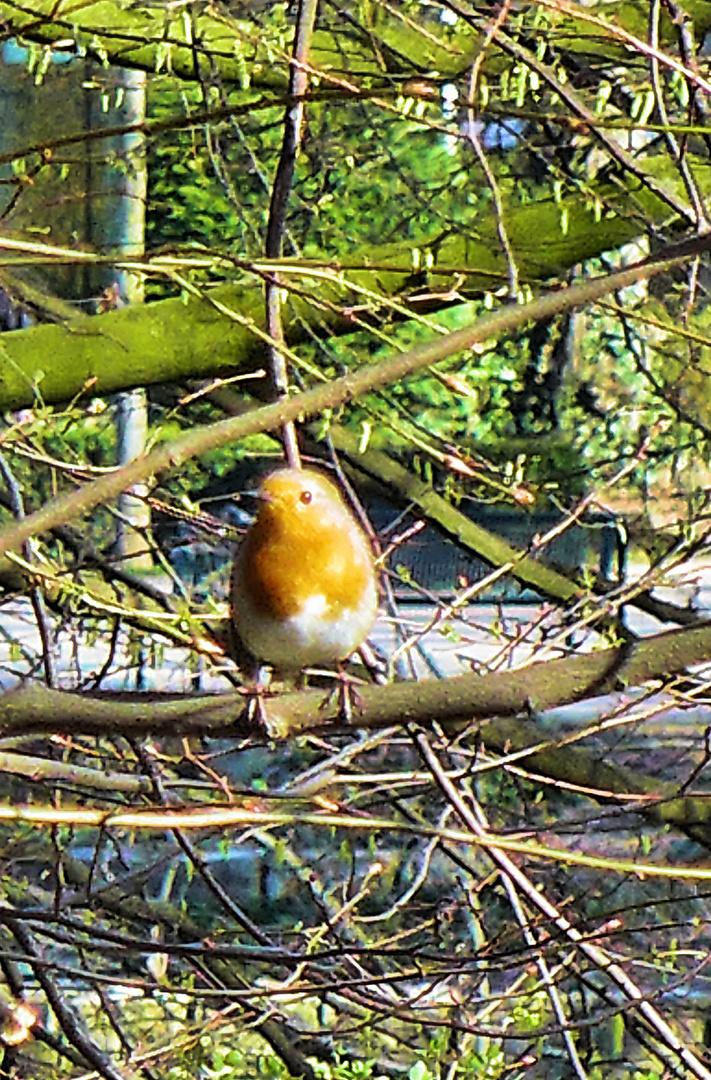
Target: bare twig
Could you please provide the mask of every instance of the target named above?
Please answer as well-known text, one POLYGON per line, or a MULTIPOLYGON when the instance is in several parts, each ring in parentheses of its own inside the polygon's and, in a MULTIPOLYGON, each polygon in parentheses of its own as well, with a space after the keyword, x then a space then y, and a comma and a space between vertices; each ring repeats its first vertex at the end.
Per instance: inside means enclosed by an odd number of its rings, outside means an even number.
MULTIPOLYGON (((42 660, 47 686, 57 685, 51 649, 51 636, 45 603, 40 585, 36 584, 30 588, 30 598, 36 621, 42 647, 42 660)), ((20 488, 4 455, 0 451, 0 472, 8 490, 9 498, 13 513, 17 521, 23 521, 25 517, 24 504, 20 488)), ((28 539, 22 544, 22 556, 28 564, 33 564, 34 556, 28 539)))
POLYGON ((58 1023, 68 1040, 85 1058, 104 1080, 128 1080, 136 1074, 132 1070, 119 1070, 105 1053, 93 1042, 74 1009, 69 1006, 54 980, 43 965, 31 961, 41 959, 40 953, 31 933, 22 921, 3 915, 2 920, 16 939, 26 954, 35 976, 45 995, 56 1017, 58 1023))
POLYGON ((480 68, 489 45, 496 37, 497 32, 507 18, 510 6, 510 0, 504 0, 482 43, 471 69, 469 81, 469 101, 467 125, 467 134, 487 181, 495 208, 497 233, 506 259, 509 283, 509 299, 516 303, 518 290, 518 275, 514 253, 509 241, 504 218, 503 204, 498 184, 485 154, 477 128, 475 113, 476 90, 480 68))
POLYGON ((654 1006, 646 1000, 644 994, 618 963, 601 948, 593 944, 539 891, 506 853, 493 844, 487 845, 488 833, 477 813, 466 804, 442 768, 424 733, 415 733, 413 737, 420 753, 431 771, 435 781, 463 822, 487 849, 490 858, 526 898, 528 903, 553 923, 563 936, 573 943, 592 965, 607 976, 648 1023, 664 1050, 663 1056, 664 1062, 674 1066, 680 1060, 698 1080, 711 1080, 711 1073, 694 1053, 681 1042, 654 1006))
MULTIPOLYGON (((260 944, 264 946, 269 945, 269 939, 239 906, 233 900, 212 873, 195 846, 180 828, 171 830, 177 845, 181 849, 216 900, 241 928, 245 930, 260 944)), ((170 803, 167 797, 155 762, 142 746, 134 742, 134 749, 150 781, 155 799, 161 805, 169 807, 170 803)))
POLYGON ((649 11, 648 29, 648 40, 650 48, 649 59, 650 73, 656 108, 661 122, 665 127, 664 137, 672 157, 680 171, 687 193, 696 215, 696 224, 699 231, 708 229, 709 223, 699 186, 692 172, 686 156, 682 154, 679 144, 673 133, 668 129, 669 121, 660 77, 659 34, 660 0, 652 0, 649 11))
MULTIPOLYGON (((318 0, 300 0, 293 55, 289 78, 289 94, 294 99, 285 112, 283 141, 272 192, 265 253, 267 258, 277 259, 281 256, 288 204, 294 177, 297 156, 300 148, 304 116, 303 95, 307 93, 309 79, 308 60, 318 4, 318 0)), ((278 344, 285 342, 281 314, 281 281, 276 273, 266 280, 266 328, 274 343, 267 347, 273 394, 276 400, 284 400, 288 395, 288 374, 285 357, 278 344)), ((300 457, 294 420, 286 420, 281 427, 287 462, 293 468, 300 468, 300 457)))
POLYGON ((589 1080, 580 1060, 573 1035, 568 1024, 558 990, 542 950, 539 946, 522 906, 516 887, 509 875, 502 873, 502 879, 512 908, 522 931, 525 941, 534 954, 536 964, 550 1001, 557 1021, 561 1028, 566 1049, 572 1068, 579 1080, 589 1080))

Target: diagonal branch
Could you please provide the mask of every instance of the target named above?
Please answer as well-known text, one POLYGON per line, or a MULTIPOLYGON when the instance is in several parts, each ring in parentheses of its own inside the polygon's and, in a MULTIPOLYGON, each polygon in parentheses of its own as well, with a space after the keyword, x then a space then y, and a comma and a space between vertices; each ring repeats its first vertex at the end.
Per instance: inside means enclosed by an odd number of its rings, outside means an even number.
POLYGON ((546 318, 592 302, 617 289, 622 289, 684 263, 690 258, 711 247, 711 233, 666 249, 663 253, 643 260, 621 271, 547 294, 524 305, 511 304, 461 329, 430 341, 378 364, 368 366, 325 385, 318 386, 290 399, 257 409, 242 417, 233 418, 186 433, 140 457, 109 475, 49 501, 43 509, 0 531, 0 556, 19 549, 27 538, 79 517, 104 501, 109 501, 134 484, 176 468, 191 458, 250 435, 271 430, 301 416, 313 416, 359 397, 377 387, 403 379, 437 361, 512 330, 528 322, 546 318))
POLYGON ((71 1045, 82 1054, 104 1080, 128 1080, 136 1075, 132 1070, 119 1070, 107 1055, 94 1043, 77 1014, 76 1009, 71 1007, 56 982, 50 975, 42 962, 42 957, 31 933, 22 921, 3 915, 3 922, 16 939, 28 957, 34 976, 45 994, 60 1027, 71 1045))

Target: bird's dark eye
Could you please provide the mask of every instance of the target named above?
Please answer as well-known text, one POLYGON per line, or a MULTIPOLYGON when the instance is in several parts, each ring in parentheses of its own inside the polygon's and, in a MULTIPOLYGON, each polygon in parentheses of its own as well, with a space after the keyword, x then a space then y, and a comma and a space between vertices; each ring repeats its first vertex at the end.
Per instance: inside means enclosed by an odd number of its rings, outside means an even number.
POLYGON ((310 504, 313 498, 312 492, 308 490, 304 490, 299 496, 299 500, 302 504, 306 505, 310 504))

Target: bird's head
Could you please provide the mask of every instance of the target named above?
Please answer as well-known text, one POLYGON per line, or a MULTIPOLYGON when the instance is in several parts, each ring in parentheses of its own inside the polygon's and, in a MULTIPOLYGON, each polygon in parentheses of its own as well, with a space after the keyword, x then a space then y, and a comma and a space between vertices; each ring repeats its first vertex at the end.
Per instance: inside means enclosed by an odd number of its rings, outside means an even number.
POLYGON ((258 520, 262 528, 282 532, 286 531, 306 536, 322 530, 353 525, 350 514, 344 504, 336 487, 323 474, 310 470, 287 469, 278 470, 270 475, 262 482, 258 494, 259 503, 258 520))

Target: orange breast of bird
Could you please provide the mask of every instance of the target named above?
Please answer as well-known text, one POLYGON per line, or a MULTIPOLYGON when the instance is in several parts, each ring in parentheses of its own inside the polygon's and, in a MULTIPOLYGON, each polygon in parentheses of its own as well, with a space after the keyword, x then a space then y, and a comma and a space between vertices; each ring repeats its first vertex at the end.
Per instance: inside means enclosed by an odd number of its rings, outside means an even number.
POLYGON ((362 643, 373 625, 377 611, 376 575, 369 543, 334 487, 322 474, 309 470, 280 469, 265 480, 260 490, 260 510, 235 559, 231 595, 233 628, 250 655, 283 671, 296 671, 305 666, 335 662, 348 656, 362 643))

